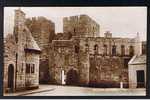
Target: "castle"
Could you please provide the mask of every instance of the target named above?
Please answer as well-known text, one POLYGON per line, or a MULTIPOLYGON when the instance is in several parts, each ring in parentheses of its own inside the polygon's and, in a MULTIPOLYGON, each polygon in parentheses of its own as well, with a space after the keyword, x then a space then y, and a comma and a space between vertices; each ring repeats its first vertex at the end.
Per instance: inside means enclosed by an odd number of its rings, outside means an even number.
POLYGON ((87 15, 72 16, 63 18, 63 33, 59 33, 55 34, 55 25, 52 21, 47 19, 44 17, 34 17, 30 19, 25 18, 25 13, 19 9, 15 11, 15 24, 14 31, 13 35, 8 35, 5 40, 4 66, 4 91, 12 90, 11 91, 24 89, 31 88, 36 88, 39 86, 39 82, 42 83, 54 84, 73 85, 85 86, 100 87, 104 88, 107 87, 120 87, 120 83, 122 82, 124 87, 129 87, 133 88, 140 87, 145 87, 146 81, 146 56, 141 54, 145 53, 146 44, 142 45, 138 32, 136 37, 132 38, 123 38, 113 37, 111 32, 107 31, 104 35, 104 37, 102 37, 100 32, 101 28, 99 24, 87 15), (141 74, 141 70, 144 78, 140 79, 138 78, 141 74), (139 72, 140 74, 135 74, 139 72))
POLYGON ((133 56, 135 55, 139 56, 142 54, 141 50, 141 43, 139 39, 139 35, 138 35, 134 38, 120 38, 112 37, 112 33, 108 32, 104 33, 104 37, 98 36, 102 34, 99 34, 100 26, 93 20, 88 16, 86 15, 79 15, 81 16, 77 16, 65 17, 63 20, 63 34, 65 37, 65 34, 69 34, 70 38, 68 39, 63 38, 62 39, 63 35, 60 40, 53 40, 52 43, 50 53, 49 63, 50 67, 50 74, 52 81, 56 84, 63 84, 74 85, 104 87, 118 87, 120 86, 120 82, 123 82, 125 88, 129 86, 128 65, 128 63, 133 56))

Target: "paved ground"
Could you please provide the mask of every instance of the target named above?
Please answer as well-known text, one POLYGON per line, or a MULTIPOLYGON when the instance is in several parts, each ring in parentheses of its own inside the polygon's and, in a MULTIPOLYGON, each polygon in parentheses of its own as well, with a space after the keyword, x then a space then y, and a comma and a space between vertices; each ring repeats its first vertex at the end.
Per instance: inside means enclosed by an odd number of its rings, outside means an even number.
POLYGON ((22 94, 22 96, 145 96, 146 94, 146 92, 144 88, 132 89, 127 89, 111 88, 96 88, 84 87, 68 86, 51 85, 50 85, 41 85, 39 86, 46 90, 47 88, 47 91, 36 92, 34 93, 22 94))
POLYGON ((44 85, 40 85, 38 89, 28 90, 19 92, 11 93, 5 93, 4 96, 20 96, 32 94, 39 93, 41 93, 49 91, 53 91, 55 89, 54 86, 44 85))

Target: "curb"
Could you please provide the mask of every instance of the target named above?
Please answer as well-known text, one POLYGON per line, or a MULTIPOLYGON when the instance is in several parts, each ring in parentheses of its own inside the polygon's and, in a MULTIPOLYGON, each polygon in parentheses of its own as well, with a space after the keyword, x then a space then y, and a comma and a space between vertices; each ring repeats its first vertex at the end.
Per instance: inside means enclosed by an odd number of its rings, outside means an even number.
POLYGON ((51 88, 53 89, 44 90, 32 92, 20 94, 16 96, 24 96, 30 94, 38 93, 43 92, 52 91, 56 88, 51 88))
POLYGON ((7 94, 3 96, 24 96, 30 94, 38 93, 43 92, 52 91, 56 88, 50 88, 52 89, 38 90, 40 91, 36 90, 38 91, 33 91, 25 93, 23 93, 15 94, 15 93, 11 95, 7 94))

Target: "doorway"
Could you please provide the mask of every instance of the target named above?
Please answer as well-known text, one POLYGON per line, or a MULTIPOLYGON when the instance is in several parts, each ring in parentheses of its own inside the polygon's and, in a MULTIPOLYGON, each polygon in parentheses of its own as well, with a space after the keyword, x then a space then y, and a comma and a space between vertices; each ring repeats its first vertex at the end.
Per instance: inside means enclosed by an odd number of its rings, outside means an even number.
POLYGON ((14 86, 14 67, 11 63, 8 67, 8 84, 9 92, 13 92, 14 86))
POLYGON ((77 74, 77 70, 71 69, 70 69, 67 74, 66 83, 68 85, 78 85, 79 77, 78 72, 77 74))
POLYGON ((137 88, 144 88, 145 86, 145 81, 144 70, 138 70, 137 73, 137 88))

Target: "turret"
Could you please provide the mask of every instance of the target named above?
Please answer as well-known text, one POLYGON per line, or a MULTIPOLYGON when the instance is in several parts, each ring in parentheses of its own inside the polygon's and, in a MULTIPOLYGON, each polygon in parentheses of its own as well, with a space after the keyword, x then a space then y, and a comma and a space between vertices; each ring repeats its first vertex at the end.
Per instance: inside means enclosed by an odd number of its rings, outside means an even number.
POLYGON ((108 38, 112 38, 112 33, 109 32, 111 31, 106 31, 104 34, 105 37, 108 38))
POLYGON ((139 32, 137 32, 137 34, 135 38, 135 54, 137 55, 141 55, 142 53, 142 42, 140 40, 139 32))

